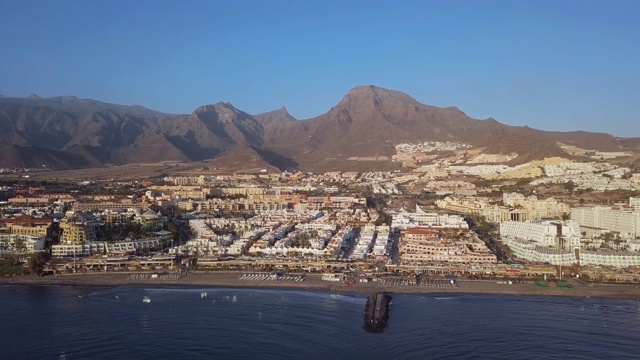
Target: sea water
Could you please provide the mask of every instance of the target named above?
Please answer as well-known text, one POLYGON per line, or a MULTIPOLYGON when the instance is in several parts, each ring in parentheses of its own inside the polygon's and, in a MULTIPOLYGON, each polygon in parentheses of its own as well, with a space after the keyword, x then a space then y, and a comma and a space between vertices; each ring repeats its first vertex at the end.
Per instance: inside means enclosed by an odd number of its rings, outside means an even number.
POLYGON ((591 298, 446 294, 393 294, 388 325, 382 334, 367 333, 363 328, 366 295, 287 290, 245 289, 178 288, 35 286, 0 286, 1 325, 0 330, 0 358, 5 359, 252 359, 570 359, 619 359, 640 357, 640 305, 635 301, 610 300, 591 298), (146 296, 151 302, 142 302, 146 296))

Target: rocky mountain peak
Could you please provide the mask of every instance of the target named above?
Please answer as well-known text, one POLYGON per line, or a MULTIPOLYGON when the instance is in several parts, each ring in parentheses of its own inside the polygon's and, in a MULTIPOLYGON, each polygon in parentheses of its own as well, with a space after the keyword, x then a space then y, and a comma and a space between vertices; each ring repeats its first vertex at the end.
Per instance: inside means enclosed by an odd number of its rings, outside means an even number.
POLYGON ((195 115, 200 115, 209 113, 213 113, 217 114, 219 118, 225 120, 229 120, 237 115, 238 111, 231 103, 220 102, 208 105, 204 105, 197 108, 193 113, 195 115))
POLYGON ((419 103, 415 99, 404 93, 398 91, 390 90, 372 85, 356 86, 349 91, 338 105, 339 106, 348 106, 373 105, 377 107, 384 105, 414 105, 419 103))

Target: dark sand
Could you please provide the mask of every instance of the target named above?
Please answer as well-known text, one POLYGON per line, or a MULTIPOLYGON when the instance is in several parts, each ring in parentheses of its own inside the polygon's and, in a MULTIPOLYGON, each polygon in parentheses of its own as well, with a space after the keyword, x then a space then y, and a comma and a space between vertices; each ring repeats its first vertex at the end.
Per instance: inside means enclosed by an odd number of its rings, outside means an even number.
POLYGON ((454 288, 407 286, 395 286, 383 285, 376 282, 358 283, 350 285, 335 282, 321 281, 321 275, 315 274, 306 275, 306 280, 301 282, 281 281, 249 281, 237 279, 242 273, 224 273, 190 274, 175 280, 162 280, 158 279, 140 280, 128 280, 129 274, 101 273, 103 274, 89 274, 49 276, 42 277, 24 276, 4 277, 0 278, 0 285, 59 285, 82 286, 134 286, 157 287, 211 287, 234 288, 242 287, 259 288, 294 289, 333 292, 369 293, 384 291, 392 293, 430 293, 495 294, 585 297, 638 300, 640 296, 640 289, 635 285, 594 284, 586 285, 577 285, 570 289, 540 289, 532 281, 522 284, 502 284, 497 281, 461 280, 456 281, 459 287, 454 288))

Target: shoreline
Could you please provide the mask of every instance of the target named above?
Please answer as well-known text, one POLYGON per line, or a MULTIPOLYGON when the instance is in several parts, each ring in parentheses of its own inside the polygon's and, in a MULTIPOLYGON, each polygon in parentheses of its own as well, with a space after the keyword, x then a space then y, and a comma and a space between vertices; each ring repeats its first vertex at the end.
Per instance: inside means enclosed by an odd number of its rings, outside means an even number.
POLYGON ((157 288, 162 287, 189 288, 245 288, 291 290, 316 291, 335 293, 349 293, 368 294, 378 292, 384 292, 400 294, 469 294, 547 296, 556 296, 586 298, 598 298, 622 300, 640 300, 640 289, 637 285, 615 284, 593 284, 582 286, 575 286, 571 289, 542 289, 537 287, 533 281, 523 284, 501 284, 496 281, 484 280, 457 280, 459 287, 455 288, 408 286, 387 286, 374 282, 364 283, 346 284, 322 281, 320 275, 312 274, 306 275, 306 280, 301 282, 279 281, 255 281, 238 279, 239 273, 219 273, 191 274, 183 276, 178 279, 166 280, 161 279, 133 280, 128 279, 129 274, 104 274, 65 275, 40 277, 18 276, 0 278, 0 286, 15 285, 58 286, 87 286, 106 287, 127 286, 157 288))

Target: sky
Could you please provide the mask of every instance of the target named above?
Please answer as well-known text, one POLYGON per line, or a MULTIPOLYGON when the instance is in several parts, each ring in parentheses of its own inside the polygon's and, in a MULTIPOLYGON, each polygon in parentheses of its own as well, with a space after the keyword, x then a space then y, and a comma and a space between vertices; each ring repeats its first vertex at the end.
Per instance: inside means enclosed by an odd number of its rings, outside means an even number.
POLYGON ((69 95, 122 104, 136 104, 167 113, 190 113, 199 106, 223 101, 253 115, 283 107, 300 120, 326 113, 354 86, 369 84, 404 92, 425 104, 443 107, 456 106, 473 118, 484 119, 492 117, 503 123, 557 131, 585 130, 640 137, 640 1, 542 0, 449 0, 387 1, 365 0, 209 0, 54 0, 0 0, 0 95, 21 97, 36 94, 43 97, 69 95))

